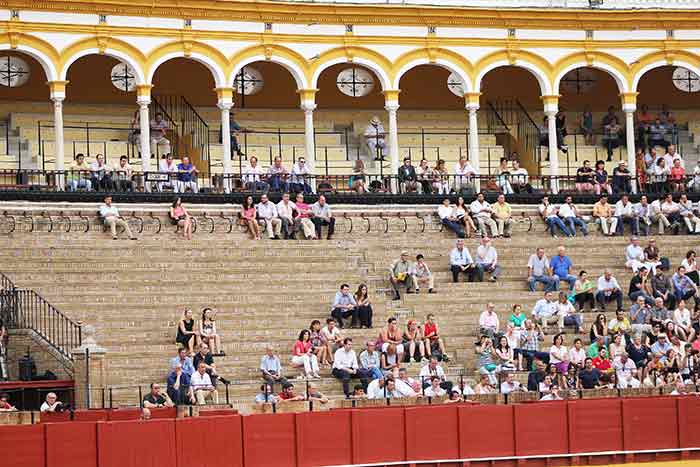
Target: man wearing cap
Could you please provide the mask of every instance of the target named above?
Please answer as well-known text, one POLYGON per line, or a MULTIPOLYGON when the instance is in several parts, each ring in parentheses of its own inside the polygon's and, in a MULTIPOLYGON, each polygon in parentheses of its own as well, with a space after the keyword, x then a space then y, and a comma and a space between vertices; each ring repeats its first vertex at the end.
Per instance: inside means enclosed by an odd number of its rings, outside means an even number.
POLYGON ((660 358, 661 362, 663 362, 666 360, 666 356, 668 352, 672 347, 665 333, 661 333, 657 336, 657 340, 651 347, 651 351, 653 355, 660 358))
POLYGON ((364 136, 366 143, 370 151, 370 155, 375 157, 375 160, 384 160, 384 154, 378 151, 388 152, 388 148, 385 142, 385 131, 378 116, 373 116, 369 124, 365 129, 364 136))
POLYGON ((399 259, 395 260, 391 265, 389 269, 390 274, 389 278, 394 292, 394 300, 400 300, 399 285, 405 285, 408 293, 413 293, 414 284, 413 283, 413 279, 410 273, 412 268, 412 266, 409 260, 409 251, 403 250, 399 259))
POLYGON ((613 172, 612 183, 613 191, 616 193, 631 193, 631 174, 627 166, 627 162, 623 160, 619 162, 618 167, 614 168, 613 172))

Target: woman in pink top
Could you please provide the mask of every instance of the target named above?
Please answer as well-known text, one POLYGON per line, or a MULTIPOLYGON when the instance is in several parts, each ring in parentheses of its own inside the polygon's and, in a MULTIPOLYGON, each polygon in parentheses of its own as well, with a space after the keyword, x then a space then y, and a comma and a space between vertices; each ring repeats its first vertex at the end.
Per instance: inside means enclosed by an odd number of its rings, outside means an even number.
POLYGON ((681 165, 681 160, 676 158, 673 162, 673 165, 670 172, 669 180, 671 184, 672 191, 685 191, 685 169, 681 165))
POLYGON ((314 225, 310 218, 310 206, 304 202, 304 198, 303 193, 297 194, 295 203, 297 216, 295 220, 295 224, 298 223, 303 230, 305 238, 308 240, 317 238, 314 225))
POLYGON ((190 241, 192 238, 192 218, 182 204, 181 199, 178 197, 172 204, 169 214, 172 222, 182 228, 183 236, 190 241))
POLYGON ((242 211, 241 224, 247 226, 253 240, 260 240, 261 238, 260 234, 259 227, 256 217, 256 209, 253 200, 252 196, 248 196, 245 200, 242 206, 242 211))
POLYGON ((320 378, 319 373, 319 367, 317 357, 313 352, 313 346, 311 342, 311 335, 309 329, 303 329, 300 333, 298 339, 295 343, 292 350, 292 358, 291 360, 292 366, 299 368, 303 368, 307 378, 320 378))

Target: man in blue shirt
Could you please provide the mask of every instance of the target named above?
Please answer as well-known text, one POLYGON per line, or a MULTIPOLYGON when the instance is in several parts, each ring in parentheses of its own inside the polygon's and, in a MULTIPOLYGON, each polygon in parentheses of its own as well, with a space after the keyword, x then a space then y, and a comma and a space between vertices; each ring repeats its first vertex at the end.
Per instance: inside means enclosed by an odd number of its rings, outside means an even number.
POLYGON ((359 327, 359 310, 355 298, 350 292, 348 284, 342 284, 339 291, 336 294, 331 309, 331 316, 335 318, 340 328, 343 328, 343 318, 347 318, 351 316, 351 327, 359 327))
POLYGON ((450 252, 450 267, 452 274, 454 283, 458 282, 459 273, 464 273, 468 278, 468 282, 473 282, 478 273, 478 270, 468 250, 464 246, 464 240, 460 239, 456 243, 456 247, 450 252))
POLYGON ((198 169, 190 162, 190 158, 187 156, 183 156, 181 162, 177 166, 177 192, 182 193, 186 192, 188 187, 193 193, 198 193, 197 177, 198 169))
POLYGON ((168 376, 167 381, 167 393, 170 398, 176 405, 187 404, 192 404, 195 402, 193 394, 191 390, 190 381, 190 376, 183 371, 182 365, 179 362, 172 370, 168 376))
POLYGON ((569 285, 569 290, 573 291, 576 280, 576 276, 569 273, 573 264, 570 258, 565 255, 565 246, 558 246, 558 255, 553 257, 550 261, 550 266, 554 275, 560 279, 560 281, 566 281, 569 285))
POLYGON ((692 297, 694 299, 696 308, 698 307, 698 289, 694 282, 687 276, 685 267, 680 266, 675 274, 673 275, 672 280, 675 295, 677 301, 684 300, 686 301, 692 297))
POLYGON ((174 368, 179 364, 182 370, 188 377, 192 375, 195 370, 191 358, 187 356, 187 349, 183 347, 178 350, 178 355, 174 357, 170 360, 170 369, 174 368))

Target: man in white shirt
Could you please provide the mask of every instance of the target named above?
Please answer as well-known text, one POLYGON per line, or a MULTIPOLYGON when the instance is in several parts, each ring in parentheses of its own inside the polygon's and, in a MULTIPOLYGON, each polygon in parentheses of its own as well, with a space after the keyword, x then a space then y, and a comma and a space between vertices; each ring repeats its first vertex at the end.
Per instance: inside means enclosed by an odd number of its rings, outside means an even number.
POLYGON ((630 244, 626 247, 625 254, 625 260, 626 258, 625 266, 631 269, 635 273, 643 266, 649 269, 653 268, 655 274, 655 263, 647 263, 643 247, 641 247, 639 238, 635 236, 631 238, 630 244))
POLYGON ((320 195, 317 202, 311 206, 311 212, 312 216, 311 219, 315 227, 316 237, 321 240, 322 234, 322 226, 328 226, 327 236, 327 240, 331 240, 334 233, 335 223, 335 219, 332 214, 330 204, 329 206, 324 195, 320 195))
POLYGON ((278 216, 277 209, 274 203, 269 201, 267 194, 262 194, 261 201, 256 207, 256 209, 260 225, 264 227, 267 232, 270 239, 278 239, 281 232, 282 221, 278 216))
POLYGON ((650 219, 653 222, 658 222, 659 234, 662 235, 664 234, 664 229, 670 227, 670 222, 667 218, 662 211, 661 206, 661 199, 656 199, 650 203, 651 208, 650 219))
POLYGON ((389 377, 385 378, 383 377, 372 380, 367 386, 366 395, 367 399, 378 399, 391 398, 392 394, 387 387, 387 383, 391 378, 389 377))
POLYGON ((281 229, 285 239, 294 239, 294 223, 293 212, 296 208, 295 204, 290 199, 289 193, 284 193, 281 200, 276 207, 278 216, 281 221, 281 229))
POLYGON ((529 259, 527 264, 528 270, 528 287, 531 292, 535 292, 537 283, 543 283, 545 292, 559 290, 559 278, 553 274, 550 265, 548 258, 544 255, 544 248, 538 247, 535 254, 532 254, 529 259))
POLYGON ((633 204, 629 201, 629 197, 627 194, 623 194, 620 200, 615 205, 614 217, 618 218, 616 235, 624 235, 624 224, 628 223, 632 232, 632 235, 639 236, 639 219, 636 215, 633 204))
POLYGON ((101 154, 97 154, 94 162, 90 165, 92 186, 96 190, 100 190, 109 191, 113 189, 113 185, 111 175, 111 168, 105 161, 105 157, 101 154))
POLYGON ((470 204, 470 210, 474 216, 478 224, 482 236, 489 236, 486 227, 487 225, 491 231, 491 236, 498 236, 498 228, 496 223, 492 217, 492 210, 490 204, 485 201, 483 193, 477 193, 477 199, 470 204))
POLYGON ((40 407, 40 412, 51 412, 60 411, 63 406, 62 402, 58 401, 57 396, 54 392, 49 392, 47 395, 45 400, 40 407))
POLYGON ((275 157, 272 165, 268 168, 267 181, 272 191, 289 191, 289 185, 288 180, 289 174, 286 168, 283 166, 281 157, 275 157))
POLYGON ((576 226, 579 227, 584 236, 588 236, 588 231, 586 223, 582 218, 577 208, 573 203, 571 195, 565 198, 565 203, 559 207, 558 214, 568 226, 570 232, 572 236, 576 236, 576 226))
POLYGON ((366 143, 369 149, 370 155, 372 157, 376 160, 384 160, 384 154, 388 152, 388 147, 385 141, 385 131, 378 116, 373 116, 363 134, 366 143))
POLYGON ((133 234, 127 222, 120 217, 117 207, 112 204, 112 197, 108 195, 104 199, 104 204, 99 208, 100 216, 104 224, 109 227, 112 237, 115 241, 118 238, 116 228, 121 227, 128 237, 132 240, 136 240, 136 238, 133 234))
POLYGON ((465 194, 470 194, 474 192, 473 178, 477 173, 466 157, 461 157, 454 168, 455 180, 454 188, 455 192, 465 194))
POLYGON ((308 194, 312 193, 311 184, 310 186, 312 171, 311 167, 306 164, 304 157, 300 157, 292 167, 290 189, 292 191, 301 192, 308 194))
POLYGON ((615 311, 622 310, 622 293, 618 282, 612 275, 610 270, 606 269, 603 276, 598 279, 597 290, 595 297, 600 307, 601 311, 605 312, 606 304, 615 300, 617 307, 615 311))
POLYGON ((424 256, 421 254, 416 255, 416 261, 409 269, 410 273, 416 293, 420 293, 420 289, 421 285, 426 285, 430 294, 434 293, 434 275, 424 260, 424 256))
POLYGON ((190 383, 193 392, 194 392, 198 405, 205 405, 209 401, 215 404, 218 404, 218 392, 212 383, 209 375, 206 370, 206 365, 204 362, 200 362, 196 372, 192 375, 190 383))
POLYGON ((640 387, 640 381, 637 367, 633 360, 629 359, 628 354, 623 352, 614 359, 612 366, 616 373, 618 386, 621 389, 632 388, 636 388, 640 387))
POLYGON ((648 199, 646 195, 642 195, 639 202, 634 207, 634 214, 638 217, 642 235, 647 236, 650 234, 650 228, 652 224, 652 206, 648 203, 648 199))
POLYGON ((479 318, 479 323, 480 333, 489 337, 492 338, 498 334, 500 326, 498 316, 495 312, 495 305, 490 302, 487 305, 486 310, 482 312, 479 318))
POLYGON ((469 282, 474 282, 475 277, 478 277, 478 269, 469 252, 464 246, 464 240, 460 239, 456 241, 456 247, 450 252, 450 267, 454 283, 457 283, 459 278, 459 274, 462 273, 466 275, 469 282))
POLYGON ((476 252, 476 262, 478 270, 479 280, 483 280, 484 273, 490 274, 489 280, 492 282, 496 282, 500 274, 501 270, 500 266, 498 264, 498 255, 496 249, 491 244, 490 238, 486 237, 482 237, 480 244, 476 252))
POLYGON ((545 330, 549 325, 556 324, 559 329, 563 328, 563 316, 559 314, 559 308, 552 292, 545 292, 544 298, 538 300, 532 310, 533 322, 537 324, 541 324, 545 330))
POLYGON ((163 115, 160 113, 156 113, 154 120, 150 122, 151 154, 158 158, 162 155, 168 155, 171 151, 170 142, 166 137, 166 133, 169 127, 167 122, 163 119, 163 115))
POLYGON ((687 194, 681 194, 678 204, 680 209, 679 213, 685 224, 688 230, 688 234, 700 234, 700 219, 695 214, 695 210, 692 201, 688 200, 687 194))
POLYGON ((525 190, 528 193, 533 193, 533 188, 529 183, 529 179, 528 172, 525 168, 521 167, 519 162, 517 159, 512 161, 511 180, 511 185, 514 191, 518 194, 525 190))
POLYGON ((156 185, 158 192, 162 192, 163 188, 167 187, 175 190, 177 179, 176 181, 177 166, 174 162, 171 154, 167 154, 165 158, 160 160, 159 167, 159 173, 168 174, 168 181, 159 182, 158 181, 156 185))
POLYGON ((435 357, 431 357, 429 363, 422 367, 419 373, 419 377, 422 383, 422 387, 426 388, 430 385, 431 377, 435 376, 438 377, 441 382, 440 386, 447 391, 451 390, 453 384, 445 379, 446 378, 444 370, 435 357))
POLYGON ((424 390, 424 396, 429 397, 444 397, 447 393, 440 385, 441 382, 439 377, 434 376, 430 378, 430 386, 424 390))
POLYGON ((263 180, 265 173, 262 167, 258 165, 258 161, 257 157, 253 156, 249 160, 249 166, 244 170, 242 179, 247 190, 255 192, 258 191, 265 192, 269 189, 269 185, 265 182, 263 180))
POLYGON ((661 211, 668 220, 670 224, 670 228, 674 230, 676 234, 681 223, 680 208, 678 204, 673 201, 673 195, 669 193, 665 195, 665 196, 663 201, 660 206, 661 211))
POLYGON ((125 156, 121 156, 117 164, 115 164, 113 174, 113 181, 118 191, 127 191, 131 192, 134 191, 134 184, 132 180, 133 171, 132 167, 128 162, 128 158, 125 156))
POLYGON ((343 389, 346 398, 349 398, 351 393, 350 388, 350 380, 355 377, 359 377, 363 386, 367 389, 368 383, 367 379, 363 374, 358 372, 359 367, 356 355, 352 347, 352 338, 346 337, 343 341, 343 346, 335 351, 332 373, 332 375, 342 381, 343 389))
POLYGON ((523 391, 523 389, 518 381, 514 380, 513 372, 507 372, 505 380, 501 383, 500 390, 501 394, 509 394, 513 392, 523 391))
POLYGON ((465 234, 463 226, 455 216, 453 207, 450 204, 450 199, 445 198, 442 204, 438 207, 437 212, 441 222, 444 226, 455 233, 458 238, 465 238, 465 234))
POLYGON ((572 234, 559 216, 559 210, 556 205, 550 204, 549 201, 548 196, 544 196, 538 210, 552 237, 556 237, 555 227, 559 229, 563 235, 567 237, 572 236, 572 234))

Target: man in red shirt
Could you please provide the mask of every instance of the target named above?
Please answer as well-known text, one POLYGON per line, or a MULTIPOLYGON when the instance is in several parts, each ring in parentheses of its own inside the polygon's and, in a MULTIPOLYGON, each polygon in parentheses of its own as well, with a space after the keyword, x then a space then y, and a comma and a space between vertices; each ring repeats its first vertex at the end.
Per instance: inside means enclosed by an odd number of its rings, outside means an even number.
POLYGON ((294 390, 294 386, 292 383, 288 383, 283 386, 282 391, 278 395, 280 402, 287 401, 287 402, 296 401, 304 401, 304 395, 296 395, 294 390))

